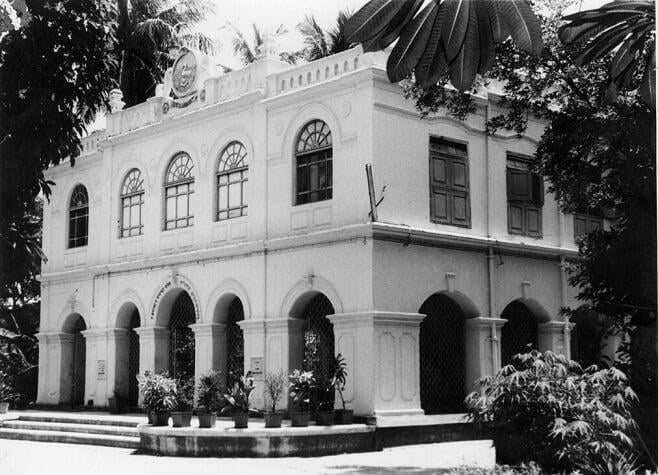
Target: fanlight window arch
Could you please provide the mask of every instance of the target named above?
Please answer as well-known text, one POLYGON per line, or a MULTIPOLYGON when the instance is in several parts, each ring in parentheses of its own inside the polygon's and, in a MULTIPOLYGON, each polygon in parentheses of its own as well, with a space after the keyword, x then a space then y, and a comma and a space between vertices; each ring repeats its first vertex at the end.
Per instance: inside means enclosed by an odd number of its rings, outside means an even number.
POLYGON ((79 184, 74 188, 69 205, 69 231, 68 248, 76 248, 88 245, 88 230, 89 208, 89 202, 87 190, 83 185, 79 184))
POLYGON ((121 237, 126 237, 139 235, 143 234, 142 211, 144 195, 143 180, 141 171, 137 169, 131 169, 125 177, 121 191, 121 237))
POLYGON ((331 199, 333 182, 332 158, 333 154, 331 130, 325 122, 320 120, 313 120, 305 125, 299 135, 296 145, 296 205, 331 199))
POLYGON ((169 165, 165 178, 165 230, 187 227, 192 226, 194 220, 192 199, 194 191, 194 167, 190 156, 186 153, 182 152, 174 156, 169 165))
POLYGON ((246 196, 248 176, 247 153, 245 146, 240 141, 233 141, 226 146, 222 151, 218 164, 217 175, 217 220, 224 220, 247 215, 247 196, 246 196))

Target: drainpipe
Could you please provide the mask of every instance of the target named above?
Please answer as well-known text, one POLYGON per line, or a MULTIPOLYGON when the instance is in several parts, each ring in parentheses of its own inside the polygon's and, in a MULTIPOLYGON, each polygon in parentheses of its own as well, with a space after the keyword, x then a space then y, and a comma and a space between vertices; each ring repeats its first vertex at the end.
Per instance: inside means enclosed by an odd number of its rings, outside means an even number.
MULTIPOLYGON (((495 273, 494 262, 495 256, 492 247, 488 247, 487 259, 488 263, 488 286, 489 308, 489 315, 492 319, 496 317, 495 298, 495 273)), ((490 327, 490 336, 492 359, 492 373, 494 373, 499 366, 498 350, 498 339, 496 326, 494 321, 492 321, 490 327)))
MULTIPOLYGON (((566 259, 563 254, 560 258, 560 271, 561 304, 564 309, 567 305, 567 288, 566 263, 566 259)), ((564 315, 564 322, 563 333, 565 353, 571 357, 570 333, 570 321, 568 315, 564 315)))

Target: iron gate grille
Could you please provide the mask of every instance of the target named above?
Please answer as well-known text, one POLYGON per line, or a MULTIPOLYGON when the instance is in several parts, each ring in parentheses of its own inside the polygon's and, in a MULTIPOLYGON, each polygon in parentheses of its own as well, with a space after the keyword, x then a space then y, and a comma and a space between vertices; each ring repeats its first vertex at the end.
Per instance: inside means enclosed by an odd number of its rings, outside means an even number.
POLYGON ((511 363, 514 356, 519 353, 525 353, 533 349, 538 349, 538 328, 536 320, 533 314, 523 303, 517 301, 509 304, 502 313, 501 317, 507 321, 502 328, 501 341, 501 364, 504 366, 511 363))
POLYGON ((172 307, 169 324, 170 334, 169 359, 169 373, 171 377, 186 380, 194 377, 195 342, 193 333, 188 325, 195 323, 195 314, 193 302, 186 292, 182 292, 176 299, 172 307))
MULTIPOLYGON (((332 376, 335 352, 334 351, 334 337, 333 326, 326 316, 334 313, 334 309, 330 302, 324 295, 320 294, 312 299, 305 308, 303 315, 307 323, 304 333, 304 349, 303 370, 312 371, 317 381, 324 381, 332 376)), ((311 408, 317 407, 317 396, 311 393, 311 408)), ((331 393, 331 407, 333 407, 334 394, 331 393)))
POLYGON ((239 298, 235 298, 231 304, 228 313, 226 334, 227 338, 227 379, 229 374, 240 375, 244 375, 244 342, 242 330, 237 323, 244 319, 243 307, 239 298))
POLYGON ((464 317, 463 313, 456 303, 446 296, 434 295, 427 300, 420 309, 419 313, 427 315, 420 325, 420 388, 421 406, 427 415, 445 412, 453 412, 463 410, 465 370, 465 348, 464 317))
POLYGON ((73 329, 74 337, 73 343, 72 370, 72 378, 71 382, 72 386, 71 401, 72 406, 84 405, 86 357, 86 343, 84 337, 80 332, 86 329, 85 321, 79 316, 73 329))
POLYGON ((129 407, 134 408, 138 407, 138 399, 139 393, 137 377, 139 373, 139 339, 137 333, 133 330, 138 327, 140 324, 139 312, 135 309, 132 314, 129 329, 129 342, 128 365, 128 403, 129 407))

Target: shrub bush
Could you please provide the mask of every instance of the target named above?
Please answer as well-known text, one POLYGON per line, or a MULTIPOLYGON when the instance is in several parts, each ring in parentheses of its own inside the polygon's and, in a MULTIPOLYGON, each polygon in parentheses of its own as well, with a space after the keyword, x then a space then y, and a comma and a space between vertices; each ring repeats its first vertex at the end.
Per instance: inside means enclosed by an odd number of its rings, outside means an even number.
POLYGON ((594 365, 584 370, 575 362, 551 352, 532 352, 515 356, 513 364, 505 366, 496 375, 483 378, 477 382, 482 392, 470 394, 466 399, 470 419, 495 440, 498 458, 501 462, 514 464, 534 460, 547 472, 578 471, 584 474, 627 473, 633 470, 635 462, 632 434, 636 434, 636 425, 631 415, 631 406, 638 398, 628 385, 626 375, 616 368, 600 369, 594 365))

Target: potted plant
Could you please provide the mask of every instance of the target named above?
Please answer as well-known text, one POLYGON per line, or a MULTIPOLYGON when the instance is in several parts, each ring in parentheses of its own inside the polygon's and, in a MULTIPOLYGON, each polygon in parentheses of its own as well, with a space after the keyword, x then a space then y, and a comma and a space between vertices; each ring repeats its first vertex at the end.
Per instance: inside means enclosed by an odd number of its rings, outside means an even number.
POLYGON ((6 414, 9 408, 10 402, 15 400, 20 396, 14 392, 12 385, 10 384, 9 377, 6 373, 0 371, 0 414, 6 414))
POLYGON ((250 409, 249 397, 254 388, 253 378, 250 371, 246 375, 236 378, 232 386, 224 397, 227 404, 222 410, 222 413, 231 413, 233 418, 235 428, 247 428, 250 409))
POLYGON ((296 369, 289 377, 289 394, 292 399, 292 409, 290 413, 291 419, 291 425, 294 427, 304 427, 308 426, 310 417, 309 410, 309 404, 311 392, 315 384, 315 380, 312 372, 306 371, 301 371, 296 369))
POLYGON ((283 372, 280 371, 276 373, 266 373, 264 377, 265 391, 268 404, 271 411, 264 412, 265 428, 280 428, 281 426, 283 415, 281 412, 277 412, 276 405, 281 398, 285 389, 286 383, 286 378, 283 372))
POLYGON ((323 378, 321 380, 317 380, 313 388, 314 398, 316 406, 315 409, 315 419, 316 425, 332 425, 334 418, 334 384, 333 379, 323 378))
POLYGON ((142 394, 142 405, 149 415, 149 422, 155 426, 167 426, 171 411, 176 405, 177 386, 175 380, 167 376, 167 373, 155 373, 147 371, 142 375, 138 376, 138 380, 139 388, 142 394))
POLYGON ((335 357, 334 366, 333 384, 338 394, 342 404, 342 409, 335 410, 334 419, 335 423, 340 424, 348 424, 352 423, 353 415, 353 410, 349 409, 346 409, 346 405, 343 393, 345 389, 347 373, 346 364, 344 359, 340 353, 335 357))
POLYGON ((188 379, 179 379, 176 383, 176 410, 171 412, 172 423, 173 427, 190 427, 192 415, 192 408, 194 389, 193 377, 188 379))
POLYGON ((220 377, 221 373, 217 371, 210 371, 200 377, 199 383, 197 387, 197 412, 199 420, 199 428, 210 428, 215 426, 216 420, 216 412, 220 409, 223 390, 223 383, 220 377))

